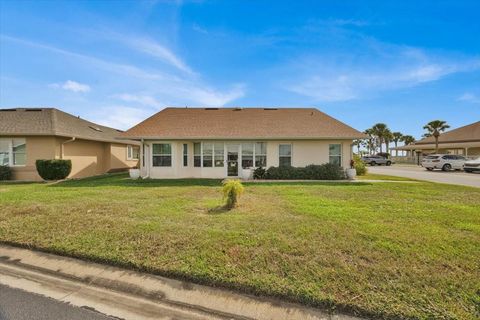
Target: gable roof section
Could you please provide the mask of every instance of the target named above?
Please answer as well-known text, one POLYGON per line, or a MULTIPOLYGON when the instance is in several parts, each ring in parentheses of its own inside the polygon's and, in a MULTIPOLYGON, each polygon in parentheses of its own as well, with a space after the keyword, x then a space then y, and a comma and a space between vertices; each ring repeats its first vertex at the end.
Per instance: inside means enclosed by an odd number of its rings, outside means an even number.
POLYGON ((314 108, 172 108, 166 108, 123 133, 121 136, 134 139, 146 138, 155 139, 330 139, 347 139, 366 138, 364 134, 314 108))
POLYGON ((14 109, 0 109, 0 136, 15 135, 55 136, 70 137, 89 140, 109 142, 126 143, 131 143, 138 144, 134 141, 128 142, 117 138, 122 131, 93 123, 54 108, 16 108, 14 109))
MULTIPOLYGON (((455 129, 440 134, 439 139, 439 143, 465 142, 474 141, 480 141, 480 121, 455 129)), ((434 137, 429 137, 418 141, 414 144, 417 145, 436 143, 434 137)))

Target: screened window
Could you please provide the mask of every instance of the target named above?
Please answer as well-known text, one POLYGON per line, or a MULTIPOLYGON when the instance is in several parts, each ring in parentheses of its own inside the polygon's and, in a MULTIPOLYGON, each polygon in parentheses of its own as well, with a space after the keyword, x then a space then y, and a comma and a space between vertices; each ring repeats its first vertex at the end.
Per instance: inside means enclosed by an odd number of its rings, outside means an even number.
POLYGON ((255 167, 266 167, 266 158, 267 160, 266 151, 266 143, 264 142, 258 142, 256 143, 255 144, 255 167))
POLYGON ((329 147, 329 163, 341 166, 342 161, 341 154, 341 144, 330 144, 329 147))
POLYGON ((213 143, 203 143, 202 149, 203 161, 203 167, 212 167, 213 165, 213 143))
POLYGON ((138 160, 139 158, 140 150, 141 149, 137 146, 128 145, 127 148, 127 160, 138 160))
POLYGON ((201 143, 194 143, 194 167, 201 167, 201 143))
POLYGON ((152 165, 155 167, 171 167, 172 161, 172 159, 171 144, 167 144, 166 143, 162 144, 153 144, 152 147, 152 151, 153 161, 152 165))
POLYGON ((223 167, 224 165, 224 143, 215 143, 214 146, 214 163, 215 167, 223 167))
POLYGON ((22 166, 26 164, 26 143, 24 138, 17 138, 13 139, 0 139, 0 165, 13 166, 22 166))
POLYGON ((254 144, 252 143, 243 143, 242 146, 242 168, 247 169, 245 168, 250 168, 254 166, 253 160, 254 158, 254 144))
POLYGON ((291 160, 292 156, 292 152, 291 148, 292 148, 291 144, 280 144, 279 147, 279 166, 291 166, 292 161, 291 160))
POLYGON ((188 166, 188 144, 183 144, 183 166, 188 166))

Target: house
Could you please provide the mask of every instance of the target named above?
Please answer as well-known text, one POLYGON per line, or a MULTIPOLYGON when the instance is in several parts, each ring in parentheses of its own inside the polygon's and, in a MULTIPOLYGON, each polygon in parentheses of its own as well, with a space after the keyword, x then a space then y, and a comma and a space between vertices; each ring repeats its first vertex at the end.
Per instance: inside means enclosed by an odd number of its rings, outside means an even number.
POLYGON ((200 178, 251 177, 252 169, 257 167, 288 166, 302 167, 312 164, 332 163, 347 168, 352 157, 352 139, 365 138, 364 134, 314 108, 166 108, 120 135, 131 140, 141 141, 141 173, 143 177, 160 178, 200 178))
POLYGON ((36 171, 35 160, 40 159, 69 159, 73 162, 70 178, 78 178, 101 174, 107 172, 128 168, 138 165, 139 143, 135 141, 115 139, 122 131, 93 123, 53 108, 17 108, 13 109, 0 109, 0 165, 7 165, 11 167, 13 172, 13 180, 42 180, 36 171))
MULTIPOLYGON (((455 129, 443 133, 439 136, 438 149, 439 153, 464 155, 465 156, 473 157, 480 156, 480 121, 455 129)), ((417 153, 418 155, 435 153, 436 146, 435 145, 435 138, 432 136, 418 141, 412 144, 395 148, 397 150, 404 150, 413 154, 417 153)))

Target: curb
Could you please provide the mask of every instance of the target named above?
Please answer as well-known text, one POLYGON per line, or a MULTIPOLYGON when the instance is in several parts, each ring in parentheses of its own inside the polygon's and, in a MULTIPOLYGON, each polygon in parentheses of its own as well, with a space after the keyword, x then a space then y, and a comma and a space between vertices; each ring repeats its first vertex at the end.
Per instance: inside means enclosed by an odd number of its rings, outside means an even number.
POLYGON ((249 320, 257 319, 274 320, 357 320, 361 318, 339 314, 332 314, 316 309, 296 304, 268 298, 236 293, 226 290, 199 285, 184 281, 169 279, 164 277, 127 270, 119 268, 41 252, 4 245, 0 245, 0 276, 3 269, 11 273, 17 272, 19 277, 23 278, 22 273, 36 273, 47 278, 53 278, 80 284, 92 288, 106 289, 117 295, 121 294, 155 303, 166 305, 171 309, 176 309, 202 315, 210 315, 211 318, 249 320))

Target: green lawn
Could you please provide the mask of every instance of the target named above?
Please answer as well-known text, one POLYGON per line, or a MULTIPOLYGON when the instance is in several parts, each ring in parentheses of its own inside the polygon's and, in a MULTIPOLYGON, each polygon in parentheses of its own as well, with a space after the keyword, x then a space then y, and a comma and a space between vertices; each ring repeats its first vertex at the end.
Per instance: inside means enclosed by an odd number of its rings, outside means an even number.
POLYGON ((207 284, 235 288, 242 291, 280 297, 316 306, 388 318, 453 319, 479 319, 480 305, 480 189, 422 182, 414 183, 295 183, 247 184, 238 208, 228 212, 222 209, 220 182, 216 180, 132 181, 121 175, 52 184, 0 184, 0 241, 25 245, 64 254, 106 262, 207 284))

